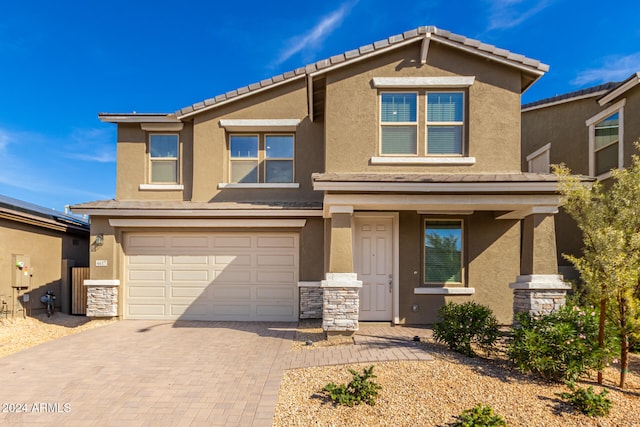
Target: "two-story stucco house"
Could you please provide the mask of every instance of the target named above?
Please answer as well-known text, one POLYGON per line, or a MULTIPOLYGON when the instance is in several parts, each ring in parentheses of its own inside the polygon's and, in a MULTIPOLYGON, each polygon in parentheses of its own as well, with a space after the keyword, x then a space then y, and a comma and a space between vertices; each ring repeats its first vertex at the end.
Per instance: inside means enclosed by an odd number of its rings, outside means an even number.
POLYGON ((549 68, 536 60, 433 27, 421 27, 218 96, 168 114, 99 114, 101 121, 118 124, 116 199, 73 206, 74 212, 91 214, 91 236, 100 236, 104 244, 91 254, 91 285, 118 287, 118 315, 132 319, 266 320, 294 321, 302 317, 322 317, 325 330, 339 332, 357 328, 357 321, 388 321, 398 324, 427 324, 437 319, 437 309, 447 301, 461 302, 471 299, 491 307, 502 323, 511 323, 514 298, 510 283, 526 288, 536 281, 558 285, 553 216, 559 204, 555 176, 521 172, 520 95, 549 68))
MULTIPOLYGON (((621 82, 607 83, 529 103, 522 106, 522 164, 524 171, 548 173, 551 164, 565 163, 573 173, 593 177, 599 180, 609 180, 612 168, 622 168, 631 164, 631 156, 638 153, 633 143, 640 138, 640 71, 621 82)), ((563 253, 580 255, 582 246, 581 234, 574 221, 562 212, 556 219, 560 271, 568 277, 573 277, 571 264, 562 257, 563 253)))

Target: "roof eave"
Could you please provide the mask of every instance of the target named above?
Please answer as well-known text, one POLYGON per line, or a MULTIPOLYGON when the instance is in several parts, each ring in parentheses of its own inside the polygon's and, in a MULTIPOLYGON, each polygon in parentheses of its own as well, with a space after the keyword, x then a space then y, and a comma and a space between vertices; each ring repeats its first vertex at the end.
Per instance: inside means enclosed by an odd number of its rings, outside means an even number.
POLYGON ((182 120, 173 115, 165 113, 99 113, 98 116, 101 122, 106 123, 178 123, 182 120))
POLYGON ((626 92, 630 90, 640 83, 640 72, 636 72, 630 76, 627 80, 623 81, 619 86, 611 90, 606 94, 597 100, 597 101, 602 107, 612 101, 626 92))

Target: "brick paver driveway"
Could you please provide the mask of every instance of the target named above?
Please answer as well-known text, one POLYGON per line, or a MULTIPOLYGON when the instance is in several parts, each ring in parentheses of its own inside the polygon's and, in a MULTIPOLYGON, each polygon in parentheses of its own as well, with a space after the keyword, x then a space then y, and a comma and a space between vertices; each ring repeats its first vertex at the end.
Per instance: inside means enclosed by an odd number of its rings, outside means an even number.
POLYGON ((354 345, 319 348, 312 347, 290 352, 296 324, 288 323, 121 321, 46 343, 0 359, 0 425, 55 426, 270 426, 277 401, 280 382, 285 369, 337 364, 377 362, 392 360, 433 360, 412 338, 416 336, 429 336, 430 330, 362 324, 354 345))
POLYGON ((237 425, 270 426, 286 357, 296 324, 278 323, 182 322, 122 321, 49 342, 0 359, 0 425, 111 426, 194 426, 237 425))

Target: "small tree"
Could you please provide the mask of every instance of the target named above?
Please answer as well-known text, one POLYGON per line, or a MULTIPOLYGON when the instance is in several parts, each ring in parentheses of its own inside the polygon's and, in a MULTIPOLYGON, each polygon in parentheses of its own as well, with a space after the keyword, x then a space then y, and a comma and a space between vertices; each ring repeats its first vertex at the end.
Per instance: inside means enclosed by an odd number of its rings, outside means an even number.
MULTIPOLYGON (((571 175, 569 169, 562 165, 554 167, 554 172, 560 177, 560 189, 564 199, 564 209, 576 222, 583 235, 583 255, 579 257, 568 255, 563 255, 573 263, 579 272, 588 296, 600 306, 600 346, 604 344, 605 318, 611 320, 620 338, 620 376, 619 387, 624 388, 628 366, 629 338, 640 331, 638 315, 640 292, 640 159, 634 155, 631 167, 623 170, 613 170, 611 185, 604 186, 598 181, 590 188, 583 185, 578 177, 571 175)), ((602 376, 599 372, 598 381, 602 383, 602 376)))

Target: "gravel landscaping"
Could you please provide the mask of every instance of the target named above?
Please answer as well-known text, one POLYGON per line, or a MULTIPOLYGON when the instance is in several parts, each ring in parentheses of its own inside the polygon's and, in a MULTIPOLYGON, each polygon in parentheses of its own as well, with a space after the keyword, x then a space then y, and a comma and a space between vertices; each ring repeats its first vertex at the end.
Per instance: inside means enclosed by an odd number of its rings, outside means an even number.
POLYGON ((61 313, 55 313, 51 318, 47 317, 45 313, 30 317, 0 318, 0 357, 17 352, 36 345, 64 336, 100 326, 116 321, 118 319, 97 319, 93 320, 84 316, 73 316, 61 313))
MULTIPOLYGON (((568 391, 566 386, 541 382, 532 377, 521 374, 510 366, 502 352, 489 357, 468 358, 449 351, 446 347, 435 343, 428 337, 422 337, 422 347, 435 358, 430 362, 373 362, 377 382, 382 386, 375 406, 362 405, 353 407, 336 406, 323 395, 322 389, 328 382, 347 383, 351 378, 348 367, 360 372, 372 364, 318 367, 286 371, 282 381, 273 425, 278 427, 287 426, 446 426, 456 421, 455 416, 479 403, 491 406, 511 426, 640 426, 640 357, 633 354, 625 391, 617 388, 618 373, 613 366, 605 371, 605 386, 613 403, 610 415, 603 418, 591 418, 575 412, 555 394, 568 391)), ((291 351, 308 351, 313 347, 335 344, 317 341, 311 346, 304 346, 305 341, 321 335, 321 331, 303 328, 299 332, 291 351)), ((593 377, 577 383, 581 387, 592 385, 598 394, 601 389, 593 377)), ((341 345, 354 345, 344 341, 341 345)))

